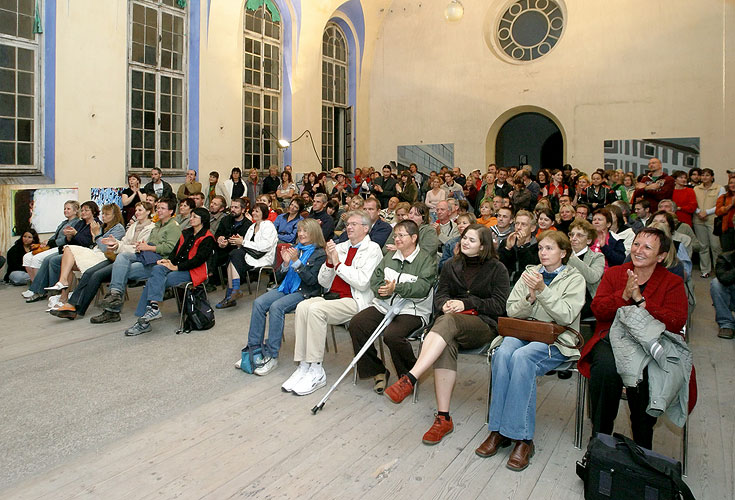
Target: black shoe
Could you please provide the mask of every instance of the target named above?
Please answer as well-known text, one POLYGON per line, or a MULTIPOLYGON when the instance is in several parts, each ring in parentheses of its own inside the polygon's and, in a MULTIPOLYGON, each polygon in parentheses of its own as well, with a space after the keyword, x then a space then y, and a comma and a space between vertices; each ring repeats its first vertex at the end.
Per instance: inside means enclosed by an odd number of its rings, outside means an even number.
POLYGON ((94 324, 110 323, 114 322, 118 322, 121 320, 119 312, 115 312, 104 310, 100 315, 90 318, 90 322, 94 324))
POLYGON ((114 309, 118 310, 122 307, 123 303, 123 295, 115 291, 107 294, 100 302, 100 306, 106 310, 110 309, 114 309))
POLYGON ((572 371, 568 370, 564 371, 558 371, 557 374, 558 378, 561 379, 569 379, 572 377, 573 373, 572 371))

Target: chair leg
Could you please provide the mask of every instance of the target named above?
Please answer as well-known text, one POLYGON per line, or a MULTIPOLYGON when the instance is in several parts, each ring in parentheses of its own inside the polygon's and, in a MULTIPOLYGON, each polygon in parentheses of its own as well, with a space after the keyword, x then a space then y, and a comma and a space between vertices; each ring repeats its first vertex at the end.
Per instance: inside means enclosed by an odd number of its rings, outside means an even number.
POLYGON ((581 449, 583 434, 584 419, 587 382, 586 378, 581 373, 577 372, 578 377, 577 384, 577 397, 575 417, 575 434, 574 445, 576 449, 581 449))
POLYGON ((688 417, 683 427, 682 432, 682 473, 683 477, 687 477, 688 450, 688 417))
MULTIPOLYGON (((328 354, 329 352, 329 344, 328 337, 329 336, 325 337, 325 349, 328 354)), ((333 336, 334 334, 334 327, 333 325, 329 325, 329 326, 332 331, 333 336)))
MULTIPOLYGON (((419 382, 420 382, 418 377, 414 386, 413 395, 413 403, 416 404, 418 400, 419 382)), ((423 344, 424 337, 422 333, 419 339, 419 343, 417 359, 420 356, 423 344)))
POLYGON ((223 290, 226 290, 228 284, 227 277, 223 271, 223 266, 219 266, 218 265, 217 270, 221 285, 223 290))
POLYGON ((338 352, 338 350, 336 340, 335 330, 333 324, 331 330, 333 345, 335 353, 336 355, 338 352))
POLYGON ((486 409, 485 415, 486 417, 486 423, 485 421, 486 426, 489 425, 489 414, 491 401, 492 387, 492 371, 491 358, 491 354, 488 354, 488 389, 486 409))
POLYGON ((250 270, 246 271, 245 276, 248 288, 248 292, 251 296, 252 294, 251 285, 250 274, 250 270))

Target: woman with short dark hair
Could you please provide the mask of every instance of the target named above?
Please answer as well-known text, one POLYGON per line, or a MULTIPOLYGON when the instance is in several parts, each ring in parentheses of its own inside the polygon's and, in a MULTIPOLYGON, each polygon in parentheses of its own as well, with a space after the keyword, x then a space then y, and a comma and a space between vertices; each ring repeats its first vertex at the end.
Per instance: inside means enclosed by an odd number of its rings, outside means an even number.
POLYGON ((418 359, 410 370, 384 392, 393 403, 399 403, 411 394, 418 379, 433 366, 437 409, 433 425, 423 437, 423 442, 430 445, 439 443, 444 436, 453 430, 453 423, 449 414, 449 408, 457 371, 457 356, 460 349, 474 349, 489 343, 497 336, 497 318, 505 313, 505 304, 510 290, 508 272, 496 257, 491 230, 480 224, 470 224, 462 233, 459 252, 443 266, 434 300, 434 309, 438 316, 426 337, 418 359))

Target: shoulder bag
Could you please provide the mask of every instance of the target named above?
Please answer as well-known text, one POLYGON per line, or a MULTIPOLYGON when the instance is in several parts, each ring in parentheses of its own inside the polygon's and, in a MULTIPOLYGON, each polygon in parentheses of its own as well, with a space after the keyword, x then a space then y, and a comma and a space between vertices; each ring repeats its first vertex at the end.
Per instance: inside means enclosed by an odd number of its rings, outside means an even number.
POLYGON ((570 327, 557 324, 553 322, 548 322, 533 320, 529 320, 507 317, 500 317, 498 320, 498 333, 502 336, 514 337, 524 341, 545 343, 550 345, 555 343, 564 347, 571 349, 580 349, 584 344, 584 339, 578 331, 570 327), (569 331, 575 335, 577 340, 576 344, 570 344, 563 341, 558 338, 564 331, 569 331))

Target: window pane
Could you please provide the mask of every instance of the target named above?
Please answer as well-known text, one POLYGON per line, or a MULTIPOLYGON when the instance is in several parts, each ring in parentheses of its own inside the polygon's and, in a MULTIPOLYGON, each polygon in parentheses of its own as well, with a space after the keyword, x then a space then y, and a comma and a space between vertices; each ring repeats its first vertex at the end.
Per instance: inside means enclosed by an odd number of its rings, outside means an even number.
POLYGON ((13 12, 5 11, 0 9, 0 33, 1 33, 13 36, 17 36, 17 15, 13 12))
POLYGON ((8 118, 0 118, 0 141, 11 141, 15 140, 15 120, 8 118))
POLYGON ((142 148, 143 144, 143 134, 141 130, 133 130, 131 133, 131 146, 134 148, 142 148))
POLYGON ((0 116, 11 117, 16 117, 16 110, 15 95, 11 94, 4 93, 0 93, 0 116))
POLYGON ((23 165, 28 166, 33 164, 32 144, 24 143, 17 145, 17 165, 23 165))
POLYGON ((33 104, 34 100, 33 97, 25 96, 18 96, 17 101, 18 117, 27 118, 33 118, 33 104))
POLYGON ((0 91, 9 92, 15 92, 15 73, 10 70, 0 70, 0 91))
POLYGON ((131 162, 130 164, 131 168, 141 168, 143 167, 142 156, 142 150, 132 150, 131 153, 131 162))
POLYGON ((21 119, 17 121, 17 136, 19 141, 31 142, 32 138, 32 121, 30 120, 21 119))
POLYGON ((146 150, 144 153, 144 168, 151 168, 155 166, 155 150, 146 150))
POLYGON ((23 15, 18 15, 18 36, 28 40, 34 40, 33 27, 33 18, 29 16, 23 15))
POLYGON ((0 67, 5 68, 9 68, 13 69, 16 67, 15 58, 16 51, 14 47, 7 45, 0 45, 0 67))
POLYGON ((17 90, 19 94, 31 95, 34 93, 33 82, 33 73, 17 72, 17 83, 18 87, 17 90))
POLYGON ((18 69, 25 71, 33 72, 35 68, 34 67, 34 51, 28 49, 18 48, 18 69))
POLYGON ((18 0, 18 13, 28 16, 34 16, 34 0, 18 0))
POLYGON ((15 165, 15 143, 11 142, 0 142, 0 164, 5 165, 15 165))

